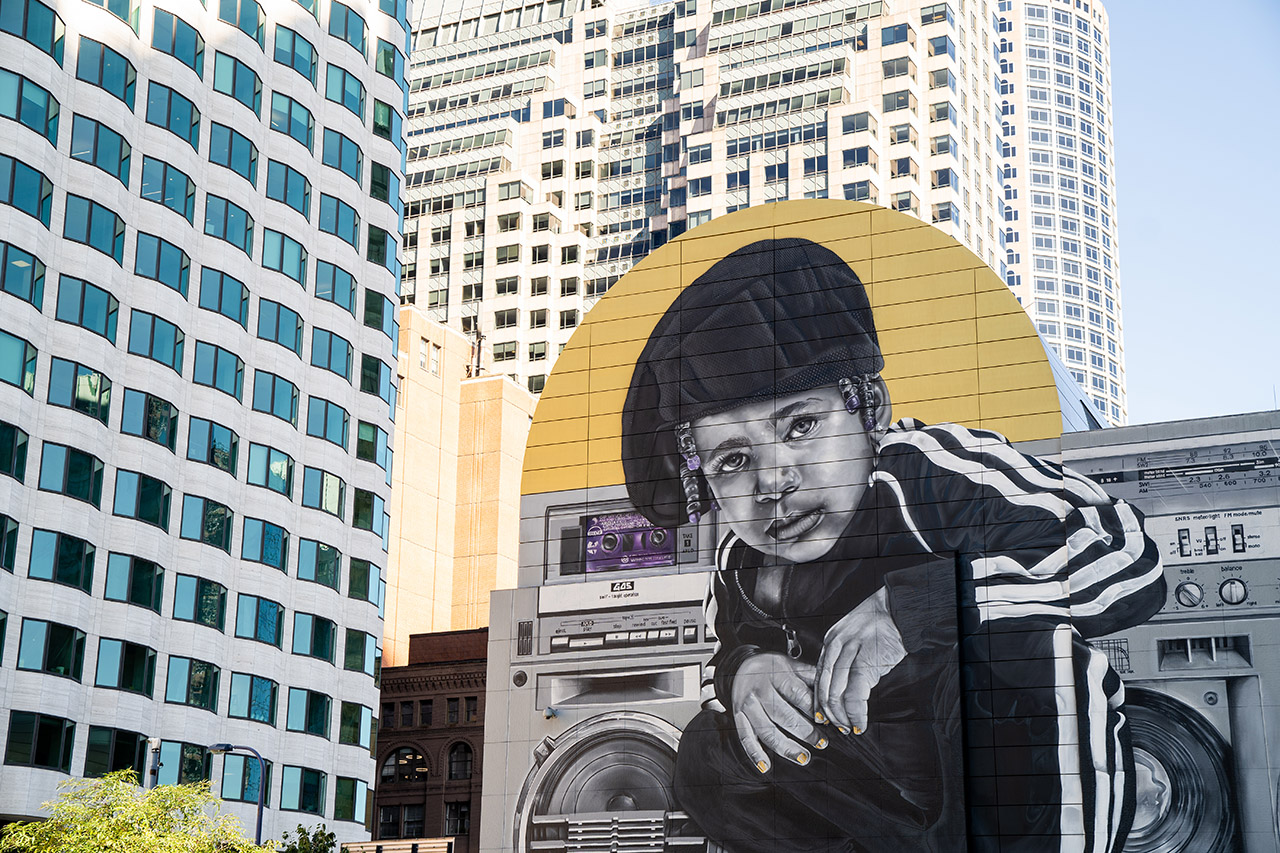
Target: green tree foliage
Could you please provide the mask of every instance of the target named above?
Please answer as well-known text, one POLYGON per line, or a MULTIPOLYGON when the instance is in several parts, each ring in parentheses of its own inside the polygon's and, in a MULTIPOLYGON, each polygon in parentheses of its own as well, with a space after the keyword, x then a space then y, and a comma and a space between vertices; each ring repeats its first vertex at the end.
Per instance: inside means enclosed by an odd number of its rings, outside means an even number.
POLYGON ((336 837, 334 833, 326 831, 325 826, 321 823, 310 829, 299 824, 294 833, 286 832, 283 838, 280 853, 333 853, 337 848, 336 837))
POLYGON ((16 853, 275 853, 271 845, 257 846, 242 834, 239 821, 232 815, 219 812, 221 801, 211 793, 208 784, 160 786, 144 792, 139 786, 133 770, 115 772, 98 779, 73 779, 61 784, 59 798, 44 805, 49 814, 48 820, 7 825, 0 840, 0 850, 16 853))

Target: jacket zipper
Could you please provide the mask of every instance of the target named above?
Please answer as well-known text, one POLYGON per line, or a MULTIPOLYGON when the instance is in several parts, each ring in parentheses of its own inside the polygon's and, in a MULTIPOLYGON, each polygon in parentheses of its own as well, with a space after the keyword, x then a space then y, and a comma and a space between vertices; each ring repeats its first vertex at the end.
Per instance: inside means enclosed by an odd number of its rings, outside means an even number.
POLYGON ((734 570, 734 579, 737 590, 742 599, 751 610, 767 621, 779 624, 786 638, 787 654, 794 659, 799 659, 803 652, 797 633, 786 621, 786 609, 785 605, 789 592, 792 575, 791 568, 786 568, 784 578, 779 598, 780 614, 775 616, 766 612, 754 602, 746 592, 741 583, 739 570, 734 570))

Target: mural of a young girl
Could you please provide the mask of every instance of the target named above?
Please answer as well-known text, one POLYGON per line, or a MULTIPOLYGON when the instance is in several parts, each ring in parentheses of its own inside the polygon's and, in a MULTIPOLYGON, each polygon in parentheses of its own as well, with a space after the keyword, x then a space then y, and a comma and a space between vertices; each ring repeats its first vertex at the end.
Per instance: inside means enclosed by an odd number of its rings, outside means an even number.
POLYGON ((1120 850, 1132 820, 1135 788, 1122 685, 1103 655, 1085 641, 1147 620, 1166 600, 1161 565, 1137 512, 1069 469, 1020 454, 995 432, 893 420, 878 340, 866 292, 854 271, 829 249, 804 239, 778 239, 751 244, 727 256, 685 289, 661 318, 636 364, 623 415, 622 455, 629 496, 651 522, 670 527, 694 520, 714 503, 730 532, 721 543, 707 601, 708 624, 719 644, 706 669, 703 710, 683 732, 677 759, 676 797, 710 837, 730 851, 803 851, 1120 850))

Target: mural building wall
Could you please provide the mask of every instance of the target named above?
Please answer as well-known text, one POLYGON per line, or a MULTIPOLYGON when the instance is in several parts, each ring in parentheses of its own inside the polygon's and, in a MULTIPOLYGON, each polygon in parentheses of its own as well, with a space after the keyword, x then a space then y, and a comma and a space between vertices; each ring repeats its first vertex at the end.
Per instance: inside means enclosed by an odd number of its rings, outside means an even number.
POLYGON ((1276 535, 1275 418, 1077 433, 1079 394, 1065 391, 1030 321, 997 275, 955 240, 906 215, 859 203, 809 200, 745 209, 692 231, 645 258, 600 301, 567 345, 548 380, 529 432, 522 487, 519 587, 492 595, 481 850, 791 851, 1008 850, 1276 850, 1274 774, 1266 749, 1270 680, 1260 671, 1269 609, 1280 604, 1268 554, 1276 535))

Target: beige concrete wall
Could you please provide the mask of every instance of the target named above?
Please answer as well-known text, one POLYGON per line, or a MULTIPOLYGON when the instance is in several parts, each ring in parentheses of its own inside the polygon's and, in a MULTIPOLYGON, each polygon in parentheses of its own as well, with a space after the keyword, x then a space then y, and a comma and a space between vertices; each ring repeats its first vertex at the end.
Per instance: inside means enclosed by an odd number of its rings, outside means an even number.
POLYGON ((503 375, 468 376, 473 347, 466 335, 433 321, 415 306, 405 306, 400 313, 399 395, 394 447, 391 541, 387 579, 383 666, 401 666, 408 661, 408 639, 411 634, 477 628, 488 624, 488 592, 497 586, 515 586, 521 468, 535 397, 503 375))

